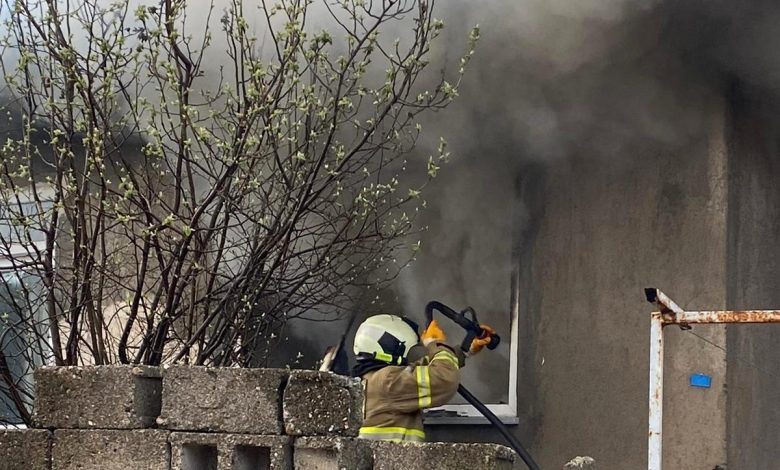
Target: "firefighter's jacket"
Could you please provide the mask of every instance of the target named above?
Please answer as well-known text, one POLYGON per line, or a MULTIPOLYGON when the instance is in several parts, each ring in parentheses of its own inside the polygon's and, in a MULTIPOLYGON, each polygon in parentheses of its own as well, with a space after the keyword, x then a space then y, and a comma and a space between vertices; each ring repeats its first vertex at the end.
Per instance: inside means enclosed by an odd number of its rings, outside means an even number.
POLYGON ((427 345, 428 354, 424 359, 413 365, 405 366, 387 366, 378 370, 367 372, 362 378, 364 393, 364 421, 359 434, 360 438, 376 440, 403 441, 425 441, 422 410, 446 404, 456 392, 460 381, 459 370, 464 364, 464 356, 460 351, 441 343, 427 345))

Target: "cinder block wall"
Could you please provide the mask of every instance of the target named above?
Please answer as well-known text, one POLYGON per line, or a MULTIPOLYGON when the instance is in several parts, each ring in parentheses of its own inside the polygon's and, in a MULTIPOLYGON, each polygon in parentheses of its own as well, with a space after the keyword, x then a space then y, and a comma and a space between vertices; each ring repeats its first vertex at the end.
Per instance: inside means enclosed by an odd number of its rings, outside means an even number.
POLYGON ((510 449, 493 444, 416 444, 372 443, 356 439, 362 419, 362 389, 359 380, 326 373, 299 370, 214 368, 182 366, 159 368, 124 366, 42 368, 36 371, 35 429, 9 430, 0 433, 0 469, 87 470, 149 469, 154 470, 313 470, 426 469, 512 469, 516 456, 510 449))

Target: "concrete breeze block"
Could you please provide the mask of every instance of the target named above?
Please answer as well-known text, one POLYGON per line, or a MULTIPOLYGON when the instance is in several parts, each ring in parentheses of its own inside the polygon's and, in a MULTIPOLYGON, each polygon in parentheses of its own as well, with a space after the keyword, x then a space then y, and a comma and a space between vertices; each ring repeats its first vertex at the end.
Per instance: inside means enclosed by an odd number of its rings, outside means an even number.
POLYGON ((292 459, 291 438, 284 436, 269 436, 237 434, 196 433, 172 432, 169 441, 171 445, 171 470, 192 470, 196 469, 211 470, 292 470, 292 459))
POLYGON ((0 431, 0 469, 13 470, 50 469, 50 459, 51 433, 46 430, 21 429, 0 431))
POLYGON ((37 428, 52 428, 87 429, 91 428, 112 429, 131 429, 152 427, 160 413, 162 381, 159 368, 139 366, 88 366, 84 367, 42 367, 35 370, 35 386, 34 419, 37 428))
POLYGON ((367 442, 359 439, 333 436, 324 436, 320 437, 301 437, 296 439, 294 449, 293 458, 295 470, 371 470, 373 466, 372 452, 367 442))
POLYGON ((517 456, 514 451, 506 447, 495 444, 428 443, 398 443, 373 441, 370 445, 373 451, 374 470, 443 470, 458 469, 481 470, 512 470, 514 461, 517 456))
POLYGON ((281 390, 286 380, 288 371, 281 369, 214 368, 195 366, 171 366, 163 371, 162 412, 157 424, 171 430, 221 432, 243 434, 282 434, 281 414, 281 390))
POLYGON ((170 458, 168 439, 169 432, 160 430, 55 430, 52 450, 52 470, 126 470, 130 469, 159 470, 168 470, 170 458))
POLYGON ((285 432, 290 435, 301 436, 330 435, 357 436, 362 422, 362 387, 359 379, 347 377, 325 372, 296 370, 291 372, 287 385, 284 390, 283 413, 285 432))

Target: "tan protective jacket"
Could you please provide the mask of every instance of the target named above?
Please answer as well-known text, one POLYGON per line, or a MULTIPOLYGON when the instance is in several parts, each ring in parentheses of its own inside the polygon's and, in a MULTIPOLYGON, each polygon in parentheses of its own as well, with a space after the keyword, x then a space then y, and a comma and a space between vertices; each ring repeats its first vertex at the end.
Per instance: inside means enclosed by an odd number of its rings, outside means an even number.
POLYGON ((369 372, 363 376, 364 400, 364 421, 359 434, 360 438, 376 440, 405 441, 422 441, 426 438, 423 428, 422 410, 446 404, 456 392, 460 381, 459 370, 464 364, 464 355, 458 350, 441 343, 427 345, 428 356, 416 364, 407 366, 387 366, 381 369, 369 372))

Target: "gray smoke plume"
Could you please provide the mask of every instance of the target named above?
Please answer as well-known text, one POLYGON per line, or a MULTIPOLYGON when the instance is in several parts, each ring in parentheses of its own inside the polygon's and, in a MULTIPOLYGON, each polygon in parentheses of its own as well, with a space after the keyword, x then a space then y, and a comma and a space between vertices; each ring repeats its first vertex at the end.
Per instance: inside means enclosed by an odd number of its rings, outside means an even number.
MULTIPOLYGON (((419 319, 426 301, 436 298, 458 309, 470 304, 507 337, 511 271, 517 267, 512 255, 526 212, 516 184, 527 164, 571 158, 620 159, 629 164, 637 148, 648 144, 671 149, 700 134, 711 108, 705 104, 722 97, 729 84, 738 80, 772 94, 779 90, 780 62, 776 49, 780 9, 770 0, 750 0, 737 3, 724 0, 655 1, 649 0, 438 0, 436 7, 449 26, 436 47, 440 58, 450 67, 456 67, 469 27, 480 23, 482 38, 456 103, 444 113, 433 115, 425 125, 427 139, 419 150, 420 156, 432 153, 440 134, 448 139, 454 160, 425 192, 428 205, 418 222, 427 227, 418 259, 401 275, 395 287, 398 299, 386 298, 369 306, 377 312, 398 309, 419 319)), ((496 367, 474 367, 486 376, 505 376, 509 351, 505 345, 491 363, 496 367)), ((205 21, 198 1, 189 4, 191 34, 202 28, 205 21)), ((294 336, 311 341, 305 330, 320 331, 321 325, 297 325, 294 336)), ((214 68, 224 60, 219 43, 212 47, 214 68)), ((219 0, 212 21, 216 23, 227 1, 219 0)), ((315 354, 331 341, 326 337, 308 353, 315 354)), ((155 2, 132 0, 133 5, 155 2)), ((261 29, 260 22, 249 22, 261 29)))
MULTIPOLYGON (((455 157, 425 194, 429 205, 420 222, 428 227, 419 257, 401 276, 395 288, 405 312, 419 315, 428 299, 440 299, 458 309, 470 304, 507 337, 509 332, 510 276, 517 263, 512 255, 522 230, 526 209, 516 185, 526 166, 571 158, 590 159, 594 165, 605 159, 622 161, 629 165, 643 147, 672 152, 692 139, 700 138, 717 104, 736 81, 774 95, 780 83, 780 55, 776 51, 780 10, 776 3, 762 0, 735 3, 724 1, 555 0, 479 1, 452 0, 436 4, 448 27, 449 36, 440 45, 439 53, 451 62, 456 62, 464 31, 479 22, 482 37, 456 104, 426 124, 431 135, 445 135, 455 157)), ((484 385, 507 375, 508 349, 504 347, 465 372, 467 384, 488 399, 500 398, 506 382, 484 385)))

